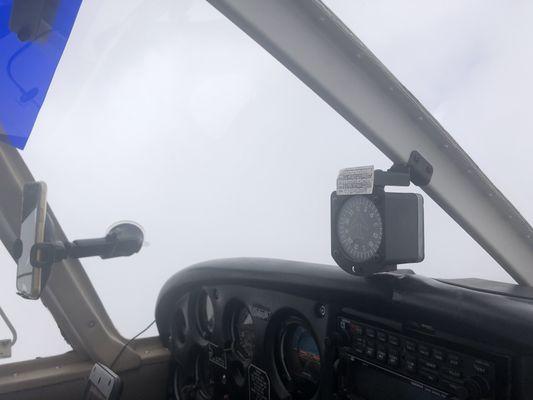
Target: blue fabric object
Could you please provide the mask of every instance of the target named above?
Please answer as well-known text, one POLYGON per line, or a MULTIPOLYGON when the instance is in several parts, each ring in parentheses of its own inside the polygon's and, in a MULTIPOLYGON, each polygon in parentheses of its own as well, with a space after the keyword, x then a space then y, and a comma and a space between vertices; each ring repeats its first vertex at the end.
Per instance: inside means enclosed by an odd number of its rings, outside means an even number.
POLYGON ((82 0, 60 0, 59 4, 50 27, 43 28, 34 41, 22 42, 9 28, 10 15, 14 0, 0 0, 0 140, 12 145, 20 149, 24 148, 33 128, 72 29, 82 0))
POLYGON ((8 3, 4 1, 0 1, 0 40, 2 39, 9 34, 9 12, 10 8, 8 3))

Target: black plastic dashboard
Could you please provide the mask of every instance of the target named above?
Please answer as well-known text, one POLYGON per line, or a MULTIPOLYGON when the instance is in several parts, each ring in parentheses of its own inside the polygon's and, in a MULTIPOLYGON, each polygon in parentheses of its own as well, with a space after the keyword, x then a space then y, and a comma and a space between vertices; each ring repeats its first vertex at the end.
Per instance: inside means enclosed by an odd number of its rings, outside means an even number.
POLYGON ((162 342, 172 350, 173 359, 169 384, 170 398, 185 399, 415 399, 533 399, 533 293, 527 289, 480 280, 439 281, 404 272, 385 273, 366 278, 351 276, 333 266, 267 259, 228 259, 201 263, 178 272, 162 287, 156 309, 156 319, 162 342))

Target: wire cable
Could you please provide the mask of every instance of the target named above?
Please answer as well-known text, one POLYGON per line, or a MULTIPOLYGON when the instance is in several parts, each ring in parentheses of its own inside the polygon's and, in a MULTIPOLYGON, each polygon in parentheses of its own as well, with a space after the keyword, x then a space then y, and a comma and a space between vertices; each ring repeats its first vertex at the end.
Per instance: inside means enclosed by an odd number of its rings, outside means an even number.
POLYGON ((149 329, 155 324, 156 320, 153 320, 149 325, 132 338, 125 343, 117 355, 114 359, 109 368, 113 370, 113 367, 120 358, 127 347, 137 338, 144 333, 149 329))

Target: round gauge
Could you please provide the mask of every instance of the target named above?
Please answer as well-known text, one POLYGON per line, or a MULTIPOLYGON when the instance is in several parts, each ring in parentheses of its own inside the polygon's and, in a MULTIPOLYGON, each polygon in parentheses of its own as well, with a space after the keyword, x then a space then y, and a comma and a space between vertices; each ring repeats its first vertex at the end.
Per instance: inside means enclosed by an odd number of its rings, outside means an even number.
POLYGON ((212 301, 209 295, 206 291, 201 291, 198 301, 198 324, 200 332, 203 336, 207 336, 213 333, 215 325, 215 321, 214 306, 212 301))
POLYGON ((184 346, 186 342, 187 334, 187 328, 184 314, 182 310, 178 309, 175 314, 172 322, 171 329, 171 333, 172 341, 175 347, 176 348, 180 348, 184 346))
POLYGON ((171 371, 173 371, 172 375, 173 377, 171 381, 169 389, 169 393, 168 400, 179 400, 184 398, 184 394, 188 391, 188 387, 182 385, 183 381, 183 377, 178 366, 173 364, 171 371))
POLYGON ((176 364, 172 363, 171 366, 170 372, 172 379, 168 381, 168 400, 176 400, 191 399, 191 393, 195 393, 197 390, 196 375, 196 371, 195 364, 193 364, 192 375, 184 374, 182 368, 176 364))
POLYGON ((255 343, 255 333, 252 315, 250 313, 246 307, 241 307, 237 312, 233 314, 232 322, 232 326, 234 349, 238 356, 245 361, 251 361, 254 355, 255 343))
POLYGON ((295 320, 285 326, 280 336, 279 343, 279 361, 281 368, 280 375, 284 382, 287 389, 294 399, 311 399, 319 389, 321 361, 319 347, 314 337, 308 328, 300 320, 295 320))
POLYGON ((201 399, 210 399, 214 397, 215 387, 215 381, 213 376, 213 372, 210 365, 208 353, 206 352, 201 352, 198 357, 196 363, 195 369, 196 381, 196 385, 201 399))
POLYGON ((383 224, 381 215, 377 207, 368 197, 360 196, 353 196, 344 203, 339 211, 336 223, 336 233, 342 249, 351 260, 358 263, 363 263, 368 261, 375 257, 381 245, 383 238, 383 224))

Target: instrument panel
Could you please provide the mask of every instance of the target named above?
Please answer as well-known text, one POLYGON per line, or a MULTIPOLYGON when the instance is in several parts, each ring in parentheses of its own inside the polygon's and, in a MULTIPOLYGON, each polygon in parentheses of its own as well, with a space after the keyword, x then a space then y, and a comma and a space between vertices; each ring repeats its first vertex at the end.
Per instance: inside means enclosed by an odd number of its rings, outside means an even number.
MULTIPOLYGON (((341 379, 349 377, 341 386, 345 392, 357 392, 367 398, 387 398, 391 388, 383 389, 385 393, 379 394, 381 386, 374 387, 369 375, 379 375, 385 377, 395 389, 396 396, 408 398, 417 394, 419 398, 436 399, 442 398, 473 399, 493 399, 502 398, 504 390, 498 383, 506 376, 496 377, 498 359, 488 353, 484 354, 468 349, 469 354, 456 350, 456 346, 443 344, 437 345, 392 331, 375 327, 350 318, 338 317, 338 331, 342 338, 339 353, 342 365, 341 379)), ((504 362, 498 370, 505 371, 504 362)))
POLYGON ((228 285, 202 287, 185 295, 177 302, 172 325, 170 344, 174 360, 172 392, 177 399, 245 398, 262 399, 285 398, 289 395, 296 399, 312 399, 319 393, 322 371, 322 356, 325 352, 323 339, 327 331, 327 317, 320 317, 314 310, 314 302, 283 293, 274 293, 256 288, 228 285))
MULTIPOLYGON (((158 306, 158 324, 163 340, 172 352, 173 359, 169 381, 169 397, 176 399, 337 399, 400 400, 477 399, 496 400, 522 398, 512 395, 517 386, 516 371, 516 347, 504 345, 506 340, 492 342, 492 334, 460 335, 465 327, 443 319, 440 326, 414 307, 402 310, 391 303, 390 282, 385 285, 345 274, 329 280, 310 279, 303 285, 292 284, 299 274, 286 270, 285 280, 274 267, 270 280, 238 279, 228 271, 231 280, 221 274, 220 279, 196 280, 197 285, 188 284, 169 297, 168 287, 163 289, 158 306), (358 280, 355 286, 347 281, 358 280)), ((262 268, 263 278, 268 275, 268 268, 262 268)))

